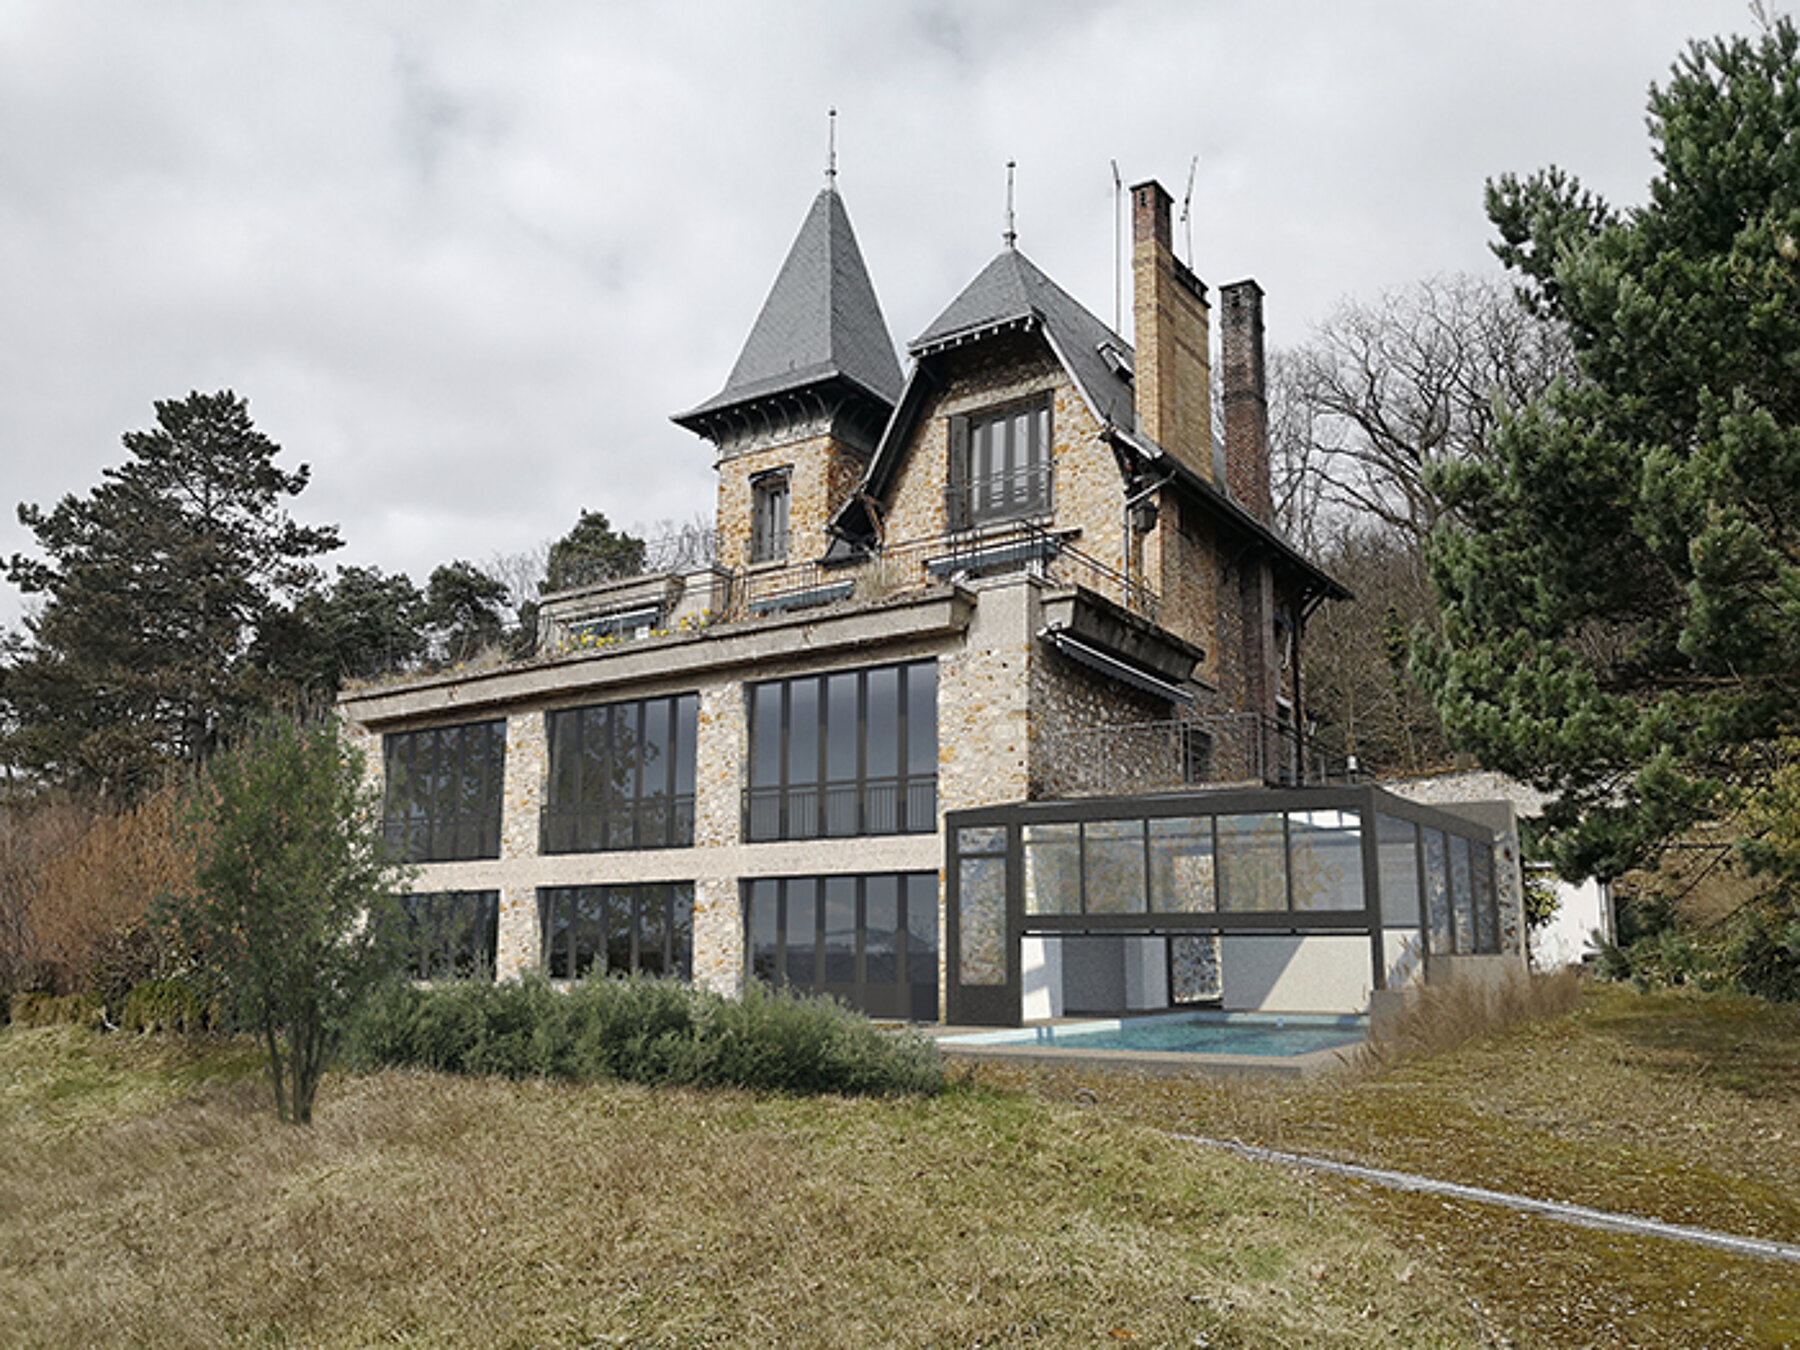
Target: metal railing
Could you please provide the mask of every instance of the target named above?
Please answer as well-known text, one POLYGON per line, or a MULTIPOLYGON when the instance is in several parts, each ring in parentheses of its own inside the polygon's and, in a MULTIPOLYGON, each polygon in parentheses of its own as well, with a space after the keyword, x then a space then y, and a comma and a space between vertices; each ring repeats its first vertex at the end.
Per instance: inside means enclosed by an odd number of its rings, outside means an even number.
POLYGON ((1188 719, 1088 727, 1046 733, 1035 787, 1045 797, 1115 796, 1251 782, 1277 786, 1316 786, 1352 782, 1347 763, 1289 725, 1254 713, 1206 715, 1188 719))
POLYGON ((1059 584, 1081 586, 1155 622, 1160 602, 1155 590, 1073 547, 1067 536, 1028 520, 976 530, 960 531, 889 545, 858 561, 835 565, 808 563, 775 569, 759 568, 736 577, 728 618, 748 617, 848 600, 867 603, 916 590, 945 581, 1027 572, 1059 584))

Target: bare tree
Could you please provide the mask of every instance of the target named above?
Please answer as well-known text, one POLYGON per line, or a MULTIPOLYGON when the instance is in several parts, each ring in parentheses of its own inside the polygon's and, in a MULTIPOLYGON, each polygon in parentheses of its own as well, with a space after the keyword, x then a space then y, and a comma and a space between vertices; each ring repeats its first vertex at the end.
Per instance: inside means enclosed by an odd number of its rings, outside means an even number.
POLYGON ((1271 421, 1278 489, 1285 484, 1291 500, 1286 521, 1298 539, 1315 539, 1326 514, 1353 528, 1372 524, 1399 532, 1419 548, 1443 510, 1427 483, 1427 471, 1436 463, 1489 456, 1500 417, 1574 371, 1572 351, 1561 329, 1528 312, 1504 281, 1449 274, 1384 293, 1372 305, 1348 299, 1302 344, 1273 362, 1271 421))

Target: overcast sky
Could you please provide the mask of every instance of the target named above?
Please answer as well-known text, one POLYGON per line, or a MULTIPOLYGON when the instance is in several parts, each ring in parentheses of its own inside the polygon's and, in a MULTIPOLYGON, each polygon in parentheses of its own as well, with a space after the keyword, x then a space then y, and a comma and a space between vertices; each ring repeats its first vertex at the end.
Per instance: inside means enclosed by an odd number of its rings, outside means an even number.
MULTIPOLYGON (((1441 271, 1493 271, 1481 201, 1484 179, 1559 163, 1619 205, 1641 200, 1650 171, 1644 99, 1691 38, 1754 30, 1745 0, 1199 0, 715 3, 382 3, 377 0, 0 0, 0 557, 30 546, 13 505, 87 493, 123 454, 121 434, 153 423, 152 401, 228 387, 247 397, 257 425, 314 475, 294 514, 340 525, 348 546, 332 559, 426 576, 437 563, 516 553, 564 533, 584 506, 641 530, 712 509, 710 448, 667 420, 719 390, 824 175, 828 108, 837 107, 838 182, 898 346, 920 332, 1001 246, 1007 159, 1018 161, 1018 246, 1103 319, 1113 317, 1114 159, 1127 183, 1158 177, 1180 202, 1193 158, 1192 266, 1212 286, 1253 275, 1264 286, 1271 343, 1291 346, 1336 304, 1441 271)), ((19 597, 0 583, 0 625, 18 620, 19 597)))

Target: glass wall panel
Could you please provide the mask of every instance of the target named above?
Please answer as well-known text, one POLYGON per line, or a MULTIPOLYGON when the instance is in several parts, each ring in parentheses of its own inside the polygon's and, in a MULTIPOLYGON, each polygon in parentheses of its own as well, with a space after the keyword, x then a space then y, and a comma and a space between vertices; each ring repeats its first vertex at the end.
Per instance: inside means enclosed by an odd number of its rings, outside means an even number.
POLYGON ((1256 912, 1279 911, 1287 909, 1286 849, 1283 816, 1274 813, 1216 816, 1217 871, 1221 910, 1228 912, 1256 912))
POLYGON ((891 984, 899 982, 900 906, 899 877, 895 875, 877 875, 864 878, 864 980, 870 984, 891 984))
POLYGON ((1425 886, 1430 954, 1445 955, 1453 953, 1449 893, 1449 854, 1444 832, 1427 826, 1423 831, 1426 873, 1425 886))
POLYGON ((1478 951, 1487 954, 1499 953, 1500 945, 1497 901, 1495 887, 1494 848, 1490 845, 1475 842, 1472 846, 1473 883, 1476 911, 1476 942, 1478 951))
POLYGON ((1142 914, 1147 910, 1145 881, 1146 861, 1144 825, 1142 820, 1090 821, 1083 826, 1083 865, 1087 911, 1096 914, 1142 914))
POLYGON ((506 724, 498 720, 422 731, 394 733, 384 737, 384 834, 405 861, 443 861, 498 857, 506 724))
POLYGON ((935 667, 929 662, 755 684, 750 687, 751 760, 746 797, 746 838, 755 841, 934 831, 936 827, 935 773, 936 761, 935 667))
MULTIPOLYGON (((1024 910, 1028 914, 1077 914, 1081 912, 1081 845, 1079 824, 1070 822, 1050 824, 1025 824, 1021 830, 1025 872, 1024 910)), ((975 832, 964 830, 965 836, 975 832)))
POLYGON ((1470 954, 1475 950, 1474 899, 1472 873, 1471 841, 1466 836, 1451 834, 1450 841, 1451 881, 1455 951, 1459 954, 1470 954))
POLYGON ((829 984, 848 984, 857 981, 856 961, 858 920, 857 914, 856 879, 852 877, 827 877, 825 882, 824 933, 825 966, 824 979, 829 984))
POLYGON ((1417 850, 1417 827, 1413 822, 1380 813, 1377 817, 1380 897, 1383 925, 1389 927, 1416 926, 1420 921, 1420 880, 1417 850))
POLYGON ((906 978, 910 985, 931 987, 935 1017, 935 999, 938 980, 938 880, 934 873, 905 874, 906 930, 907 943, 906 978))
POLYGON ((964 857, 959 860, 959 920, 960 956, 959 983, 970 986, 1006 985, 1008 965, 1006 917, 1006 861, 1005 857, 964 857))
POLYGON ((1221 971, 1219 956, 1219 935, 1211 933, 1198 934, 1180 934, 1169 937, 1170 997, 1173 1004, 1185 1004, 1218 999, 1222 994, 1221 971))
POLYGON ((771 986, 778 983, 781 933, 780 884, 772 879, 760 879, 747 884, 748 927, 750 952, 750 969, 753 977, 771 986))
POLYGON ((815 880, 806 880, 786 882, 786 979, 790 984, 812 986, 819 978, 817 921, 818 913, 815 880))
MULTIPOLYGON (((637 973, 691 979, 693 890, 691 883, 661 883, 636 886, 591 886, 542 888, 538 893, 540 927, 544 937, 543 968, 554 979, 580 979, 591 975, 637 973)), ((764 938, 752 944, 752 963, 762 958, 770 930, 765 927, 764 938)), ((759 922, 772 926, 774 919, 758 915, 759 922)))
POLYGON ((458 891, 402 895, 399 900, 403 938, 402 966, 412 977, 422 979, 493 979, 498 921, 498 891, 458 891))
POLYGON ((1312 911, 1343 911, 1364 909, 1363 867, 1360 817, 1357 812, 1329 810, 1289 813, 1289 862, 1294 909, 1312 911))
POLYGON ((937 875, 933 873, 876 874, 758 879, 744 884, 745 939, 756 978, 801 991, 825 993, 875 1017, 935 1020, 938 1006, 937 875))
POLYGON ((1152 910, 1170 913, 1205 913, 1217 910, 1211 817, 1153 819, 1148 822, 1150 864, 1149 901, 1152 910))
POLYGON ((546 778, 549 793, 542 812, 541 848, 547 853, 690 846, 693 838, 694 730, 697 718, 697 694, 556 710, 545 715, 550 762, 546 778))

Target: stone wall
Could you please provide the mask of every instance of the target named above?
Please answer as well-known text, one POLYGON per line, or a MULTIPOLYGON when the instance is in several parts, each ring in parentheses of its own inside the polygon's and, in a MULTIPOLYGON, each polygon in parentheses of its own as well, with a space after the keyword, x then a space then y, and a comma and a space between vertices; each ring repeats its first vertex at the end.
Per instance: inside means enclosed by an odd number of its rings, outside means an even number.
POLYGON ((772 561, 771 566, 816 561, 826 549, 828 519, 847 499, 866 467, 865 459, 834 436, 827 424, 804 427, 804 435, 732 455, 719 463, 716 528, 716 562, 722 568, 740 570, 750 565, 754 479, 763 474, 784 469, 789 471, 789 543, 786 558, 772 561))

